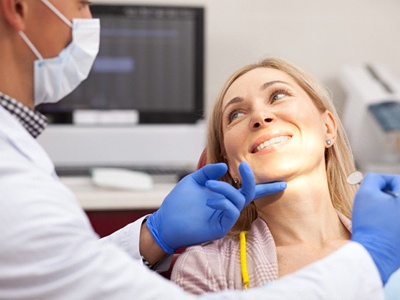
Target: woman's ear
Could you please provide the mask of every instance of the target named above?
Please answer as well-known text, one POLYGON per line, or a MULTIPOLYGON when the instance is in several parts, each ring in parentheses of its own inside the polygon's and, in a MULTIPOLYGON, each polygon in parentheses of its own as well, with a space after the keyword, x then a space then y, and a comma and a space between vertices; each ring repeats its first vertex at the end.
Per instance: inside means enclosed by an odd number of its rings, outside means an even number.
POLYGON ((231 178, 234 183, 238 183, 240 180, 239 181, 240 176, 239 176, 233 172, 230 171, 232 171, 230 167, 229 162, 226 156, 224 156, 224 162, 227 164, 228 168, 228 172, 227 172, 228 174, 231 178))
POLYGON ((335 119, 333 115, 330 111, 326 111, 324 114, 325 121, 324 119, 325 124, 326 136, 326 140, 330 140, 332 145, 335 141, 337 136, 337 124, 335 119))
POLYGON ((25 30, 25 18, 27 13, 28 7, 26 0, 0 0, 0 15, 2 15, 2 18, 7 25, 13 28, 17 31, 25 30))

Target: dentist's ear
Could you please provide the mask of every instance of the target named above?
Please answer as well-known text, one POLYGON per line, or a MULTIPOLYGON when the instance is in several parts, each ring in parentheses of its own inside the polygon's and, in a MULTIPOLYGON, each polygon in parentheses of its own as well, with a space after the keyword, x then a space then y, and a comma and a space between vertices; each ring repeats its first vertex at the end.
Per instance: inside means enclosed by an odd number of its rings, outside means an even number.
POLYGON ((7 25, 11 27, 17 32, 25 29, 25 18, 28 11, 28 5, 26 0, 0 0, 0 14, 2 14, 7 23, 7 25))

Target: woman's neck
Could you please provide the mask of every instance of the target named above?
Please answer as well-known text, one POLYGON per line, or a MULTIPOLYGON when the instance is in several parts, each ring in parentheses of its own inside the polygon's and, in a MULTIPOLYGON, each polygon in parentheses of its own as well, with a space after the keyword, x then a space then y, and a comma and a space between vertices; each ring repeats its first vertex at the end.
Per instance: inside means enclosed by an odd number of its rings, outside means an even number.
POLYGON ((277 246, 291 245, 304 243, 318 247, 324 247, 324 244, 337 239, 350 239, 350 234, 341 222, 335 209, 332 204, 326 179, 315 176, 304 176, 288 181, 287 189, 276 200, 270 197, 258 200, 256 204, 259 216, 266 222, 273 236, 277 246))

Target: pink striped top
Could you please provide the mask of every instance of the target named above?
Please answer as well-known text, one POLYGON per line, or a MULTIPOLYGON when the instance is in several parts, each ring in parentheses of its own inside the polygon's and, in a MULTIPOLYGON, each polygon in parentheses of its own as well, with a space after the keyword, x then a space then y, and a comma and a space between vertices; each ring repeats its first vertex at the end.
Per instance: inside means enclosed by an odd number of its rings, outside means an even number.
MULTIPOLYGON (((171 279, 185 290, 194 294, 200 294, 208 292, 215 292, 228 289, 243 290, 243 284, 241 272, 239 240, 238 235, 233 237, 227 237, 205 244, 187 248, 185 252, 180 255, 175 264, 172 273, 171 279)), ((253 222, 251 229, 246 235, 247 245, 247 263, 250 282, 249 288, 261 286, 278 278, 278 263, 275 242, 267 225, 260 217, 253 222)), ((340 220, 349 231, 351 231, 351 221, 340 213, 338 213, 340 220)))

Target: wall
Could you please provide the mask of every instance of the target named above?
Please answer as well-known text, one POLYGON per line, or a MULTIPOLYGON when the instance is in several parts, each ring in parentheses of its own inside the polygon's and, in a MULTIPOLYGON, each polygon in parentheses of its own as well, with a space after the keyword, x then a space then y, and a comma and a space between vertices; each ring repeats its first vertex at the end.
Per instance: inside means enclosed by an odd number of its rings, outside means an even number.
MULTIPOLYGON (((206 101, 208 110, 226 78, 235 70, 245 64, 257 61, 266 56, 277 56, 287 59, 309 71, 330 88, 339 111, 344 103, 344 93, 337 80, 341 65, 351 62, 382 62, 391 66, 395 72, 400 74, 400 43, 397 39, 400 35, 400 0, 344 0, 328 1, 308 0, 304 1, 292 0, 282 0, 278 1, 266 0, 149 0, 145 1, 127 0, 119 0, 112 3, 155 4, 170 5, 177 4, 181 5, 204 6, 206 10, 206 101)), ((97 0, 93 3, 107 3, 112 0, 97 0)))

